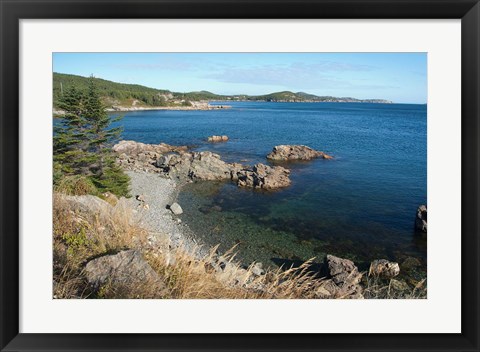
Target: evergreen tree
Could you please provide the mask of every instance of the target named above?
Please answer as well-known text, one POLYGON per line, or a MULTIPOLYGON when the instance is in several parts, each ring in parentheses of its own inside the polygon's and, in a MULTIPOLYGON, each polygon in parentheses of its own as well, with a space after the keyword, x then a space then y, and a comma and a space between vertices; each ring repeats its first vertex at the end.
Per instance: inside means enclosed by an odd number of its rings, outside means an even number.
POLYGON ((54 159, 55 167, 65 174, 74 174, 89 175, 89 166, 94 160, 96 156, 88 151, 88 140, 85 138, 87 130, 86 122, 82 114, 83 108, 83 95, 73 86, 65 92, 59 102, 59 106, 65 113, 61 121, 54 129, 53 145, 54 149, 54 159))
POLYGON ((118 127, 112 127, 111 123, 120 119, 112 119, 108 114, 102 102, 93 78, 91 76, 87 91, 83 96, 72 86, 59 101, 59 107, 65 111, 65 115, 60 125, 56 127, 54 137, 54 166, 56 171, 60 170, 64 175, 83 175, 89 178, 101 193, 108 191, 121 196, 127 196, 129 192, 129 178, 115 162, 115 155, 111 148, 118 139, 122 130, 118 127))

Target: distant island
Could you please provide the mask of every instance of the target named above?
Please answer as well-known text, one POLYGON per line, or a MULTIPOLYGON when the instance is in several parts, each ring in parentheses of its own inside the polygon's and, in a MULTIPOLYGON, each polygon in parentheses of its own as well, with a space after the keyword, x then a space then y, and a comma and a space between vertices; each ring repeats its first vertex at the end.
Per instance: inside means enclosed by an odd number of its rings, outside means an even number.
MULTIPOLYGON (((211 101, 225 102, 240 101, 289 102, 334 102, 343 103, 347 102, 362 103, 393 103, 392 101, 381 99, 360 99, 349 97, 317 96, 310 93, 285 91, 272 93, 264 95, 219 95, 208 91, 204 91, 183 93, 147 87, 141 85, 118 83, 98 78, 94 78, 104 104, 109 111, 120 111, 162 109, 195 110, 206 110, 226 108, 230 106, 214 106, 207 103, 211 101)), ((89 78, 81 76, 53 72, 53 102, 54 112, 61 113, 58 109, 58 102, 64 91, 73 85, 81 91, 86 91, 89 78)))

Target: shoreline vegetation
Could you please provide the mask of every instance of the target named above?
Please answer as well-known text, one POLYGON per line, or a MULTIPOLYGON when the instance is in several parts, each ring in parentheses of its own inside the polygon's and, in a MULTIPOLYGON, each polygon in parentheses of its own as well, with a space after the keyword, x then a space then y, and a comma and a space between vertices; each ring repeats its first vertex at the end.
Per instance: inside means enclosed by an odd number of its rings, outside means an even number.
POLYGON ((248 95, 244 94, 232 95, 221 95, 206 91, 180 93, 162 89, 157 89, 134 84, 126 84, 90 77, 90 78, 74 75, 57 73, 53 73, 53 112, 55 117, 62 116, 64 112, 58 105, 64 92, 74 85, 80 91, 85 91, 88 86, 88 80, 93 80, 98 88, 100 99, 109 112, 141 111, 146 110, 213 110, 231 108, 227 103, 236 101, 267 102, 292 102, 319 103, 323 102, 354 103, 373 103, 390 104, 394 102, 384 99, 360 99, 349 97, 317 96, 309 93, 284 91, 261 95, 248 95), (225 105, 211 105, 210 102, 225 102, 225 105))
MULTIPOLYGON (((364 298, 427 298, 426 279, 408 283, 396 276, 409 265, 416 266, 415 259, 400 264, 380 258, 373 258, 368 272, 361 272, 353 261, 330 254, 322 258, 312 258, 295 267, 271 268, 257 262, 243 263, 237 261, 234 248, 222 253, 215 247, 208 249, 181 218, 188 217, 177 202, 178 195, 186 183, 217 181, 234 182, 240 187, 272 191, 290 184, 288 166, 270 166, 260 163, 253 166, 224 162, 219 155, 209 152, 195 152, 184 146, 156 145, 127 141, 114 142, 120 131, 109 127, 112 120, 103 104, 94 79, 90 79, 87 92, 83 93, 71 86, 58 102, 65 112, 63 124, 55 130, 54 140, 53 253, 53 298, 236 298, 240 299, 273 298, 359 299, 364 298)), ((322 159, 326 162, 336 162, 332 156, 305 146, 276 145, 265 159, 279 161, 322 159)), ((426 207, 419 209, 417 216, 426 233, 426 207)), ((228 136, 212 136, 210 142, 227 142, 228 136)))

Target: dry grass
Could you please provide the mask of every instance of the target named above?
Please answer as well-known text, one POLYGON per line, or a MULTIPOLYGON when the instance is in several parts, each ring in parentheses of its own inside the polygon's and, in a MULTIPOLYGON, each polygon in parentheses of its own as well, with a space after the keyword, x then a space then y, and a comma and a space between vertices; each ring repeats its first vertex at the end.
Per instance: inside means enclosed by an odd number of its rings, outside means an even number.
POLYGON ((365 275, 364 277, 366 282, 365 283, 364 294, 365 298, 372 299, 427 299, 427 286, 426 279, 419 281, 415 287, 402 290, 398 290, 394 288, 393 281, 394 279, 388 280, 377 278, 379 277, 365 275))
POLYGON ((131 210, 121 201, 114 206, 106 205, 93 212, 78 209, 63 195, 55 193, 53 217, 54 228, 53 239, 54 267, 54 297, 59 298, 172 298, 176 299, 189 298, 235 298, 239 299, 258 298, 316 298, 316 288, 321 287, 322 281, 314 278, 307 263, 300 267, 283 270, 267 271, 265 275, 258 276, 253 273, 253 265, 245 269, 235 261, 234 248, 220 257, 216 256, 217 248, 212 248, 209 255, 199 258, 197 248, 187 250, 185 245, 171 249, 167 242, 152 245, 147 242, 147 232, 132 221, 131 210), (125 249, 136 249, 141 251, 147 261, 163 280, 166 287, 160 290, 151 289, 156 286, 146 281, 143 285, 120 286, 105 285, 95 292, 89 288, 82 271, 88 260, 107 254, 114 253, 125 249))
POLYGON ((98 190, 90 179, 85 176, 77 175, 73 175, 71 176, 66 176, 62 177, 54 187, 54 191, 60 194, 73 195, 80 195, 97 194, 98 190))
MULTIPOLYGON (((211 249, 208 255, 200 257, 198 248, 187 249, 187 245, 171 248, 165 235, 164 240, 148 241, 149 233, 133 222, 132 211, 123 199, 110 204, 100 201, 91 209, 80 206, 63 195, 55 192, 53 214, 54 298, 159 298, 182 299, 269 299, 339 298, 349 298, 349 296, 336 296, 328 292, 329 280, 319 280, 311 270, 311 260, 296 268, 280 268, 276 270, 266 270, 264 275, 256 275, 254 265, 244 268, 235 261, 235 248, 219 256, 216 247, 211 249), (108 254, 113 254, 126 249, 135 249, 139 251, 162 280, 162 285, 152 281, 118 284, 108 283, 99 288, 94 289, 89 286, 83 271, 88 260, 108 254)), ((421 298, 426 296, 426 288, 420 287, 399 297, 390 286, 372 278, 367 278, 365 298, 421 298)), ((162 238, 161 234, 153 234, 150 238, 162 238)))
POLYGON ((164 253, 150 251, 146 256, 149 263, 164 279, 168 289, 168 298, 185 299, 215 299, 224 298, 228 299, 297 298, 318 298, 316 289, 322 285, 323 281, 316 278, 309 270, 311 262, 306 262, 300 267, 286 270, 278 269, 273 271, 269 270, 263 275, 258 276, 253 273, 254 262, 249 268, 244 268, 235 261, 234 248, 220 257, 216 256, 217 247, 211 249, 210 254, 199 259, 193 254, 197 249, 187 250, 184 245, 164 253))
POLYGON ((133 224, 130 210, 124 202, 119 202, 115 207, 109 206, 101 207, 96 211, 85 211, 81 209, 76 209, 68 199, 59 193, 55 193, 53 201, 53 242, 54 276, 54 296, 58 298, 72 298, 85 297, 91 294, 82 275, 82 268, 88 260, 105 254, 118 252, 125 249, 141 247, 146 241, 146 232, 133 224))

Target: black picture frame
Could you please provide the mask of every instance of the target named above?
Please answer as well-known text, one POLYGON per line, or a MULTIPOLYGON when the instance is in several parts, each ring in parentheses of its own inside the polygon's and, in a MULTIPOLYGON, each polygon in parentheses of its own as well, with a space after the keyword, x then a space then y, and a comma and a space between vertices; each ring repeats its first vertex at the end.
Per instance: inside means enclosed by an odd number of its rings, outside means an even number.
POLYGON ((479 222, 478 218, 480 128, 479 124, 480 74, 480 6, 477 0, 252 0, 243 1, 231 0, 103 0, 99 1, 79 0, 0 0, 1 41, 0 152, 1 156, 0 175, 1 274, 0 319, 0 346, 2 351, 156 351, 187 351, 202 350, 251 351, 255 350, 302 351, 479 351, 479 266, 479 222), (19 19, 70 19, 87 18, 108 19, 199 18, 246 19, 295 18, 299 19, 322 18, 359 18, 382 19, 416 18, 429 19, 461 19, 462 91, 462 158, 461 162, 462 182, 462 296, 461 315, 462 333, 456 334, 218 334, 19 334, 19 97, 19 19))

